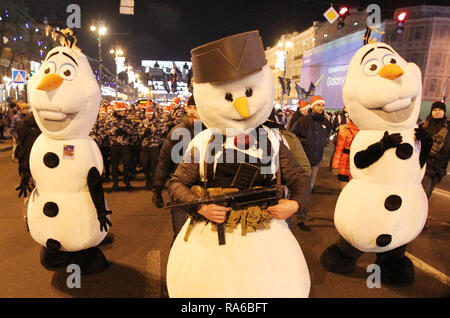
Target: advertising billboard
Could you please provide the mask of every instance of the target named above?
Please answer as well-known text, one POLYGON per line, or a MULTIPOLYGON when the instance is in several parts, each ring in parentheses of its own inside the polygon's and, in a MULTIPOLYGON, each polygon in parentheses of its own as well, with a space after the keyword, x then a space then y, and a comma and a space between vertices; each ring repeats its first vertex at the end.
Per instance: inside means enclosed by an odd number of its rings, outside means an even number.
MULTIPOLYGON (((339 109, 344 107, 342 96, 342 90, 351 58, 358 49, 363 46, 363 37, 366 30, 362 30, 322 45, 304 52, 303 59, 303 64, 301 74, 300 86, 307 90, 311 82, 315 83, 323 74, 322 79, 315 89, 315 95, 320 95, 326 102, 326 109, 339 109)), ((373 32, 371 37, 377 37, 380 42, 381 36, 373 32)), ((310 101, 311 97, 306 100, 310 101)))

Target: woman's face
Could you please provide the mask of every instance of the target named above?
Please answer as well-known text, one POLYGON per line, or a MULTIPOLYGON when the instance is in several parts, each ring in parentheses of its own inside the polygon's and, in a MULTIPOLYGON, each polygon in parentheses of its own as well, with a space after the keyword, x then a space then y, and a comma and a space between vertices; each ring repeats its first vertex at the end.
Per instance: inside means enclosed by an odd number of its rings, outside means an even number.
POLYGON ((434 108, 432 111, 432 117, 435 119, 439 119, 443 118, 445 113, 444 112, 441 108, 434 108))

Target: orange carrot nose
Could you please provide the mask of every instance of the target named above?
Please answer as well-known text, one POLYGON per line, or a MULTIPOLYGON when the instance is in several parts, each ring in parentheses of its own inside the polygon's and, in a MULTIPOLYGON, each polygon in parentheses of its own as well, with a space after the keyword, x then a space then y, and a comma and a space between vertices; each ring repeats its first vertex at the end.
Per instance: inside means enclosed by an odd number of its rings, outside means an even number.
POLYGON ((53 90, 57 88, 62 84, 63 80, 63 79, 60 75, 51 73, 53 74, 49 74, 45 75, 37 87, 37 89, 43 90, 48 92, 53 90))

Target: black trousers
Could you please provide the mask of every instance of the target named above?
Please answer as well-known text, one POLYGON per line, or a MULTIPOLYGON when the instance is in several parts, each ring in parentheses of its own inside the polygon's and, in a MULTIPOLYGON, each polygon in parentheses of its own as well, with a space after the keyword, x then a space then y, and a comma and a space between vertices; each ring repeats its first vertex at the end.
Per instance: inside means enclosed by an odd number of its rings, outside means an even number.
POLYGON ((141 149, 140 156, 140 162, 142 166, 145 175, 146 183, 147 187, 152 185, 152 178, 154 177, 159 158, 160 147, 152 147, 150 148, 144 147, 141 149))
POLYGON ((109 178, 111 174, 110 173, 110 168, 111 164, 110 159, 110 147, 106 146, 101 146, 100 149, 102 155, 104 166, 104 170, 105 178, 109 178))
POLYGON ((135 175, 136 173, 136 167, 138 162, 139 156, 139 146, 137 145, 131 145, 130 148, 131 154, 130 171, 130 175, 135 175))
POLYGON ((119 163, 121 159, 123 163, 123 179, 124 183, 129 183, 129 172, 131 157, 130 145, 123 146, 121 145, 113 145, 111 148, 111 161, 112 175, 113 183, 116 184, 118 183, 119 167, 119 163))

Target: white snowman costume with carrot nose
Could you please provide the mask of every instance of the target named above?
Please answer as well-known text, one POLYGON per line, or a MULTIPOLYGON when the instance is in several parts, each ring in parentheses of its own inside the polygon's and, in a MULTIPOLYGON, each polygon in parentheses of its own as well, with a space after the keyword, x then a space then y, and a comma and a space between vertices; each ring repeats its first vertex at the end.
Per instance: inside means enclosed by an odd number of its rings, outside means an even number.
POLYGON ((420 70, 416 64, 407 62, 391 47, 384 43, 371 42, 359 49, 352 58, 343 89, 343 99, 351 119, 360 129, 350 146, 350 170, 353 178, 343 189, 336 204, 334 219, 335 225, 341 237, 339 241, 326 249, 320 259, 322 264, 328 271, 344 274, 350 274, 355 271, 357 259, 365 252, 375 252, 377 256, 375 263, 381 268, 381 281, 388 284, 406 284, 414 282, 414 266, 410 259, 405 255, 407 244, 417 237, 425 224, 428 209, 427 200, 421 181, 424 174, 426 158, 431 147, 430 138, 422 127, 416 128, 416 122, 420 111, 422 86, 420 70))
POLYGON ((84 250, 98 245, 106 236, 108 230, 101 230, 96 206, 91 195, 87 180, 89 171, 94 168, 101 174, 103 167, 102 157, 97 145, 88 135, 97 117, 101 96, 99 87, 86 57, 80 50, 59 46, 49 52, 40 70, 30 80, 28 85, 29 99, 35 119, 42 133, 34 143, 30 156, 30 166, 32 175, 36 182, 36 187, 30 197, 28 208, 28 218, 30 233, 34 240, 42 246, 49 248, 49 242, 56 243, 52 246, 55 251, 73 252, 84 250))
POLYGON ((419 160, 421 148, 420 142, 416 140, 414 131, 420 110, 422 85, 420 70, 416 64, 407 62, 391 47, 383 43, 372 43, 364 46, 356 52, 351 61, 343 91, 343 98, 350 117, 360 130, 353 141, 350 151, 350 167, 353 178, 340 194, 335 211, 335 224, 342 237, 353 246, 364 252, 385 252, 409 243, 419 235, 425 223, 427 215, 427 199, 421 183, 424 169, 421 171, 419 160), (390 134, 399 133, 402 139, 400 144, 385 151, 379 159, 362 165, 358 163, 358 153, 381 140, 386 131, 390 134))

